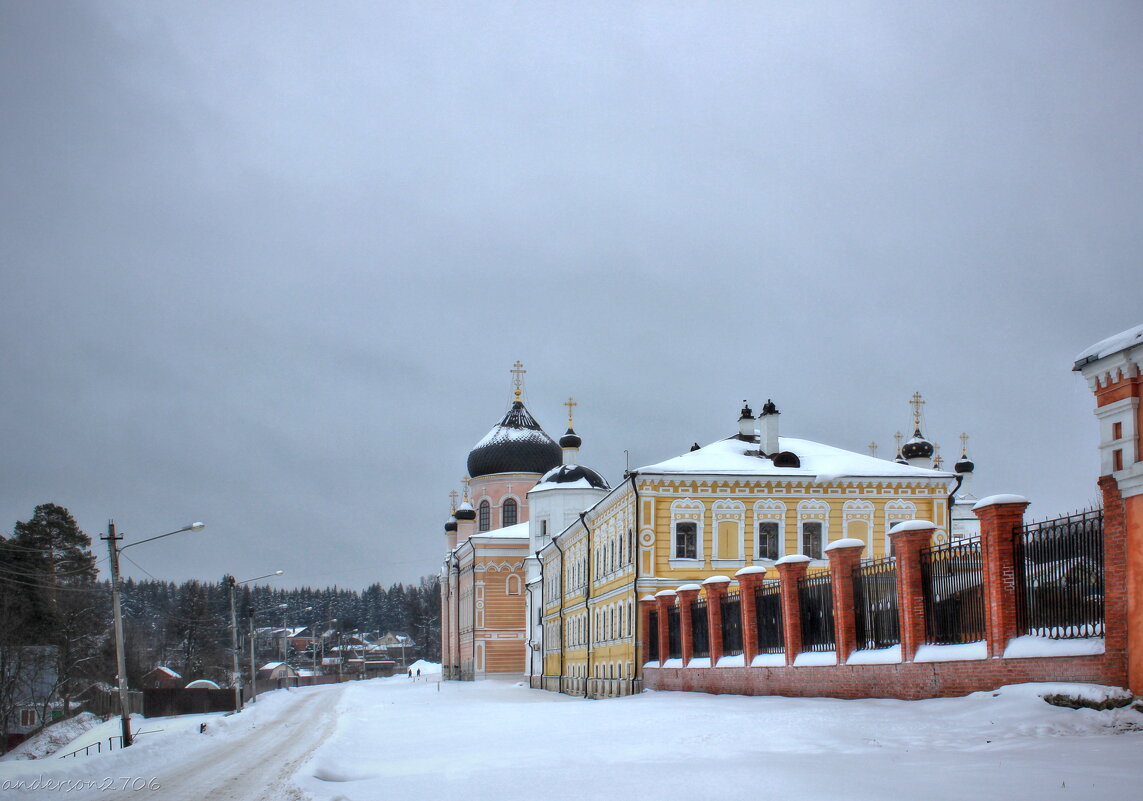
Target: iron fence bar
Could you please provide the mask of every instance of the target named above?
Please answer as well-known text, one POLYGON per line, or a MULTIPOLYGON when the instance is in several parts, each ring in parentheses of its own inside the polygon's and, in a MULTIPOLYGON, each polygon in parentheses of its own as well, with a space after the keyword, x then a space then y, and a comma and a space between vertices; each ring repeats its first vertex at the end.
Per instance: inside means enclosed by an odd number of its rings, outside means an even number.
POLYGON ((835 639, 833 613, 833 596, 831 576, 827 573, 801 578, 797 588, 800 603, 802 630, 802 651, 830 651, 835 649, 835 639))
POLYGON ((920 554, 926 619, 926 641, 935 644, 953 644, 979 641, 985 638, 982 558, 979 538, 972 538, 922 549, 920 554))

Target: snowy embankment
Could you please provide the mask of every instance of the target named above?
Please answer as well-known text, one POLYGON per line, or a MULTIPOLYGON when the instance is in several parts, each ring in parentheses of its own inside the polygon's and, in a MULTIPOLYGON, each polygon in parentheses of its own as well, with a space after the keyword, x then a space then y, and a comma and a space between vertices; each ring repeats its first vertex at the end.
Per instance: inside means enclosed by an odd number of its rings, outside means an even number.
POLYGON ((1143 749, 1143 713, 1131 707, 1104 710, 1065 708, 1044 703, 1043 695, 1061 695, 1097 705, 1112 695, 1102 686, 1060 684, 1017 685, 966 697, 919 701, 807 699, 656 693, 603 701, 586 701, 501 682, 437 682, 437 676, 417 681, 399 677, 271 692, 240 714, 139 720, 143 733, 134 747, 109 754, 0 763, 0 777, 7 794, 60 795, 59 781, 68 781, 67 798, 265 801, 311 796, 315 801, 372 801, 376 799, 461 797, 469 801, 528 799, 681 799, 712 794, 793 795, 801 801, 924 799, 1103 799, 1135 797, 1142 774, 1137 757, 1143 749))
POLYGON ((462 797, 470 801, 518 799, 674 799, 739 794, 816 799, 1003 799, 1034 798, 1101 799, 1134 797, 1143 774, 1137 758, 1143 747, 1143 713, 1130 708, 1105 711, 1061 708, 1044 703, 1040 695, 1063 691, 1090 697, 1102 696, 1106 689, 1084 685, 1017 685, 966 697, 918 701, 806 699, 654 693, 603 701, 584 701, 498 682, 419 684, 390 679, 349 686, 337 712, 337 732, 294 777, 300 787, 317 801, 462 797))

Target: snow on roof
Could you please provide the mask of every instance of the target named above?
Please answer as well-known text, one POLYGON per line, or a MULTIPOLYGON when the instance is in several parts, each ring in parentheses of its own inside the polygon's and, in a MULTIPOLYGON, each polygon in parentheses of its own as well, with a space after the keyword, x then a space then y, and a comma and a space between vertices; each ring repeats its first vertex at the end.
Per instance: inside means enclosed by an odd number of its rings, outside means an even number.
POLYGON ((158 671, 164 673, 169 676, 175 678, 182 678, 181 675, 167 667, 163 666, 157 666, 152 672, 158 671))
POLYGON ((952 473, 904 465, 812 441, 788 437, 779 437, 779 450, 794 452, 799 458, 802 467, 775 467, 771 459, 745 454, 749 450, 757 450, 759 445, 732 437, 712 443, 699 449, 637 470, 642 474, 689 474, 805 476, 820 482, 849 477, 952 478, 952 473))
POLYGON ((1100 341, 1087 348, 1076 357, 1074 369, 1079 369, 1086 363, 1100 359, 1126 349, 1134 345, 1143 344, 1143 324, 1141 324, 1100 341))
POLYGON ((284 664, 283 662, 270 662, 263 665, 259 670, 272 670, 284 664))
POLYGON ((470 539, 481 538, 528 539, 529 535, 528 530, 529 524, 524 522, 489 531, 480 532, 470 535, 470 539))

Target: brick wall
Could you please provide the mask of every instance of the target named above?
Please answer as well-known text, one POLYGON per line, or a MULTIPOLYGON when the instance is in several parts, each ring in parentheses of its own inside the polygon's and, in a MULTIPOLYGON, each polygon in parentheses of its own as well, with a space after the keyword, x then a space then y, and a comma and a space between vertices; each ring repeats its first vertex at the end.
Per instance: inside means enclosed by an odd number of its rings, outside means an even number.
MULTIPOLYGON (((920 572, 921 549, 929 542, 934 529, 916 520, 892 534, 897 556, 901 662, 890 664, 844 664, 853 647, 852 574, 860 554, 860 543, 848 541, 831 553, 837 653, 842 665, 795 665, 801 647, 796 582, 805 572, 805 564, 793 561, 776 565, 782 587, 782 610, 786 634, 786 653, 777 657, 786 664, 766 666, 643 668, 643 686, 649 689, 754 695, 821 696, 844 698, 879 697, 907 699, 962 695, 1014 683, 1056 681, 1126 686, 1128 646, 1123 504, 1112 481, 1100 481, 1105 497, 1105 626, 1104 653, 1095 655, 1004 658, 1007 642, 1016 634, 1015 538, 1022 525, 1026 500, 1007 495, 983 501, 976 513, 981 520, 981 578, 986 614, 985 658, 950 661, 912 661, 926 634, 920 572)), ((753 587, 764 577, 756 572, 739 575, 744 613, 751 612, 753 587)), ((743 623, 748 661, 755 652, 752 613, 743 623)), ((674 592, 661 591, 656 599, 662 621, 667 608, 677 602, 674 592)), ((679 596, 694 596, 694 590, 680 590, 679 596)))

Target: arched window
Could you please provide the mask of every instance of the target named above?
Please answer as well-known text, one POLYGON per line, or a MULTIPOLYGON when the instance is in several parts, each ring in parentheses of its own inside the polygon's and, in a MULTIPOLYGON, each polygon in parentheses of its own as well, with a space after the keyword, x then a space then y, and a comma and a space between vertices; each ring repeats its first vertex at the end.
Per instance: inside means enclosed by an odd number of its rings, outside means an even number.
POLYGON ((518 521, 518 509, 516 500, 509 498, 503 502, 502 509, 502 526, 508 526, 515 525, 518 521))
POLYGON ((506 580, 506 595, 520 595, 522 592, 522 583, 520 577, 514 574, 510 574, 506 580))
POLYGON ((482 500, 479 505, 478 510, 478 530, 482 532, 490 530, 490 503, 486 500, 482 500))

